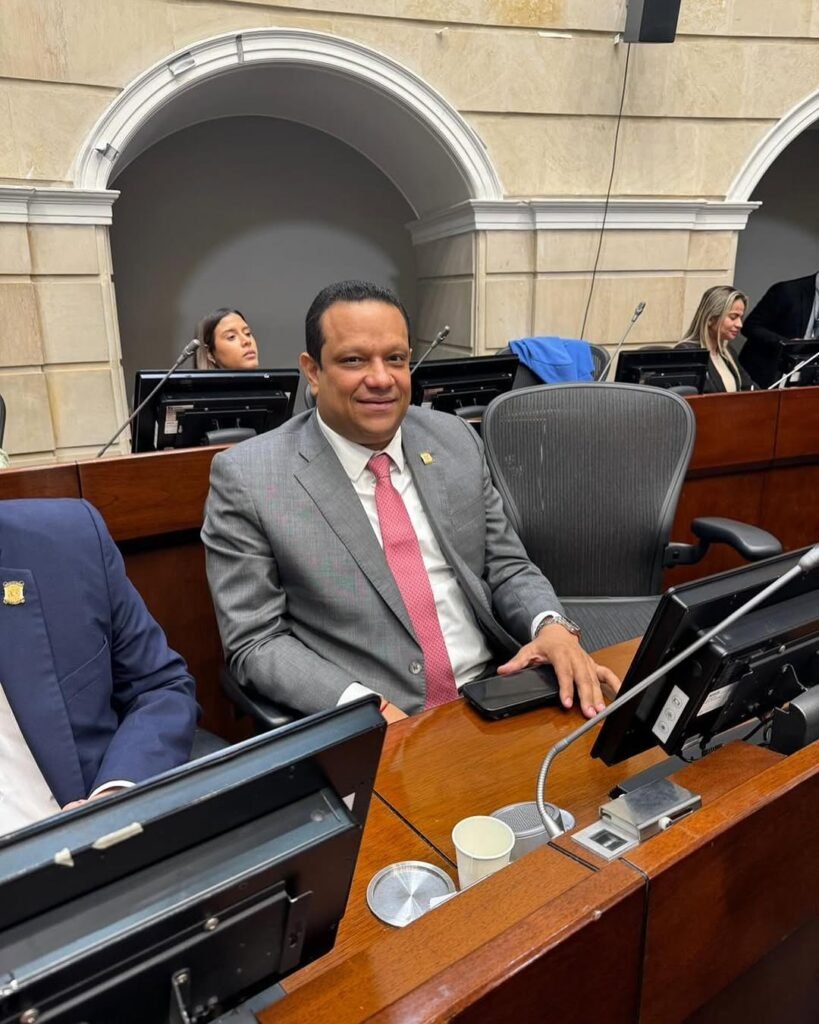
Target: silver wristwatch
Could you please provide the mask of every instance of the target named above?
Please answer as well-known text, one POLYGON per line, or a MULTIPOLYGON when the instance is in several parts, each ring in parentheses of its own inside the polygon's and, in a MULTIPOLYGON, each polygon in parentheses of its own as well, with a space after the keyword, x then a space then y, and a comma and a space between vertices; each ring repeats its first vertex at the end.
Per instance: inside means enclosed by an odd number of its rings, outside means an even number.
POLYGON ((547 625, 558 624, 562 626, 569 632, 580 639, 581 635, 581 628, 576 624, 561 614, 554 612, 546 612, 543 616, 536 629, 535 636, 547 625))

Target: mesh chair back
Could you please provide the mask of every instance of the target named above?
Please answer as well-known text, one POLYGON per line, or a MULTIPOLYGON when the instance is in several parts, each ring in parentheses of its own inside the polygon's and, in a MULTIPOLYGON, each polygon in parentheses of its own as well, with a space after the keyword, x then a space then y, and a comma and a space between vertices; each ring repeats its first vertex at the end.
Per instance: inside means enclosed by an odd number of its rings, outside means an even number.
POLYGON ((604 347, 590 343, 590 348, 593 364, 593 376, 595 380, 599 380, 601 374, 608 361, 609 356, 607 351, 604 347))
POLYGON ((592 383, 534 387, 502 394, 489 405, 483 419, 483 436, 491 472, 512 521, 532 560, 544 571, 560 596, 633 596, 659 593, 661 586, 663 552, 668 539, 695 436, 695 419, 687 402, 663 389, 624 384, 592 383))

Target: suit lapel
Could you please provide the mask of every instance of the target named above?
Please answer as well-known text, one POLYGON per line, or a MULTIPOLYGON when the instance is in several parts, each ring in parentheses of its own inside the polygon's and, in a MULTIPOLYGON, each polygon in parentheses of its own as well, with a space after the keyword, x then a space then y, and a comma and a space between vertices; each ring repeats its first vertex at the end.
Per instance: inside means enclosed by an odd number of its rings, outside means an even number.
POLYGON ((7 581, 23 582, 24 603, 14 604, 0 603, 0 680, 21 731, 45 779, 60 805, 87 794, 72 728, 55 669, 52 651, 42 607, 33 574, 27 570, 0 567, 0 588, 7 581))
POLYGON ((414 636, 413 628, 397 586, 359 498, 331 447, 322 434, 315 420, 312 416, 305 425, 303 441, 300 451, 305 463, 294 475, 308 493, 329 526, 342 542, 363 572, 405 628, 414 636))
POLYGON ((816 288, 815 277, 810 277, 806 282, 805 287, 801 288, 800 293, 801 306, 800 315, 800 337, 806 336, 812 311, 816 288))
POLYGON ((490 603, 479 580, 458 553, 449 529, 452 519, 446 484, 446 454, 429 451, 429 441, 405 418, 402 428, 403 449, 414 482, 431 527, 445 558, 453 570, 476 616, 490 634, 502 648, 516 650, 519 646, 494 617, 490 603))

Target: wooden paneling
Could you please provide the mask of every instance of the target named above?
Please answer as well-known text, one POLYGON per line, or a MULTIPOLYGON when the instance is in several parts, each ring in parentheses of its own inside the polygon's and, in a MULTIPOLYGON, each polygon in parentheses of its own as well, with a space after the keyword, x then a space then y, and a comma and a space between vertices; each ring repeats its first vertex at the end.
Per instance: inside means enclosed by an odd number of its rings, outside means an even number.
POLYGON ((761 521, 764 527, 782 540, 786 550, 791 550, 819 542, 819 465, 801 465, 779 468, 765 475, 763 492, 761 521))
POLYGON ((99 509, 116 541, 120 541, 200 528, 208 489, 210 461, 221 448, 203 448, 148 454, 78 463, 82 495, 99 509))
POLYGON ((776 459, 785 459, 811 457, 819 457, 819 388, 795 388, 782 390, 779 419, 775 450, 776 459))
POLYGON ((60 464, 51 466, 22 469, 8 469, 0 471, 0 500, 31 498, 56 498, 60 497, 77 498, 81 496, 77 464, 60 464))
POLYGON ((578 1020, 561 1012, 577 1002, 577 993, 590 972, 602 975, 613 988, 612 1003, 621 1015, 604 1017, 609 1022, 633 1022, 637 964, 629 952, 624 958, 623 970, 605 969, 605 946, 596 957, 597 944, 616 935, 627 948, 639 943, 641 932, 642 888, 641 879, 620 866, 605 879, 546 846, 463 893, 405 929, 398 930, 258 1016, 262 1024, 301 1022, 343 1024, 367 1020, 388 1020, 393 1024, 408 1024, 447 1020, 496 993, 502 998, 506 983, 519 1016, 506 1020, 543 1021, 545 1008, 539 998, 548 979, 555 989, 554 1020, 578 1020), (537 996, 527 997, 523 983, 539 972, 537 996), (563 958, 562 942, 576 941, 569 965, 563 958), (558 965, 570 972, 556 984, 558 965), (598 930, 598 926, 609 913, 612 920, 598 930), (533 972, 517 977, 531 963, 533 972))
POLYGON ((702 471, 766 464, 774 457, 776 428, 779 406, 779 392, 754 392, 750 393, 708 395, 688 399, 695 413, 697 424, 697 436, 689 472, 694 473, 702 471))
POLYGON ((626 857, 651 879, 640 1022, 644 1024, 674 1024, 705 1004, 790 934, 819 915, 819 885, 816 880, 816 850, 819 846, 819 744, 786 758, 774 759, 763 772, 756 770, 766 752, 735 743, 676 777, 697 789, 706 767, 713 772, 732 763, 735 771, 741 773, 743 760, 751 777, 626 857))

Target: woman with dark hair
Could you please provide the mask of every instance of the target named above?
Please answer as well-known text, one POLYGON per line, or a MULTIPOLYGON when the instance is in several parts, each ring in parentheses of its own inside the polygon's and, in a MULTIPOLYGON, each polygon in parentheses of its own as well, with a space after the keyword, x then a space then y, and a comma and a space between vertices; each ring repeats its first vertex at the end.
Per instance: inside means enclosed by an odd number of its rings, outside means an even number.
POLYGON ((679 343, 678 347, 698 347, 708 349, 709 359, 705 392, 733 392, 752 389, 753 382, 739 365, 731 345, 741 329, 748 302, 747 295, 729 285, 720 285, 708 289, 703 295, 684 339, 679 343))
POLYGON ((196 369, 251 369, 258 368, 259 364, 257 345, 251 329, 242 313, 236 309, 220 308, 207 316, 201 321, 197 329, 196 335, 201 344, 196 354, 196 369))

